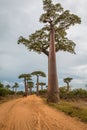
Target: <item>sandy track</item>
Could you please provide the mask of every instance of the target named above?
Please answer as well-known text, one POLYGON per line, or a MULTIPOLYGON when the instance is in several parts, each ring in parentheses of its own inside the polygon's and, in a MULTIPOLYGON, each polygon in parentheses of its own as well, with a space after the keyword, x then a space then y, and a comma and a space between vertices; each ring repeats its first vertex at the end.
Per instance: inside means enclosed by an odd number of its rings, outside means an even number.
POLYGON ((0 130, 87 130, 87 125, 73 118, 67 116, 63 113, 51 108, 43 103, 42 99, 34 95, 26 98, 22 98, 14 100, 4 103, 1 105, 0 106, 0 130))

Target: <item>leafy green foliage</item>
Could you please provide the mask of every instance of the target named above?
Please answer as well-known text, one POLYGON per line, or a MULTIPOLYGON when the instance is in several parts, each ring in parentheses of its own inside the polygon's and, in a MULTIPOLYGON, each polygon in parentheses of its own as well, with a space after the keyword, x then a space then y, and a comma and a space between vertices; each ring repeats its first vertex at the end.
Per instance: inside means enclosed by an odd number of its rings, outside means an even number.
POLYGON ((34 83, 32 81, 28 81, 27 84, 28 84, 28 88, 30 88, 34 87, 34 83))
POLYGON ((50 30, 50 24, 54 24, 53 25, 55 29, 55 44, 56 52, 61 51, 66 51, 72 53, 76 54, 75 53, 75 46, 76 44, 71 40, 66 37, 67 33, 66 30, 70 28, 69 27, 76 24, 80 24, 81 22, 81 20, 77 15, 73 14, 70 13, 69 10, 65 10, 64 12, 64 10, 60 3, 54 4, 53 4, 51 0, 43 0, 43 8, 45 12, 45 13, 41 15, 40 20, 40 22, 46 23, 46 25, 41 29, 37 31, 29 36, 29 39, 27 39, 21 36, 19 38, 18 43, 21 43, 25 45, 29 51, 33 50, 34 51, 40 54, 40 53, 44 53, 45 55, 49 56, 49 44, 50 40, 49 36, 50 30))
POLYGON ((87 91, 86 90, 81 88, 77 89, 74 89, 67 94, 67 87, 60 87, 60 97, 64 99, 74 99, 72 100, 81 98, 86 99, 87 99, 87 91))
POLYGON ((19 80, 21 78, 30 78, 32 76, 29 74, 22 74, 18 76, 19 80))
POLYGON ((4 96, 3 97, 7 95, 12 94, 12 91, 8 89, 4 88, 0 88, 0 96, 4 96))
POLYGON ((46 74, 42 71, 35 71, 31 73, 31 75, 42 76, 42 77, 46 77, 46 74))
POLYGON ((65 78, 64 79, 65 84, 66 83, 70 83, 73 78, 69 77, 65 78))
POLYGON ((0 81, 0 88, 3 88, 4 86, 0 81))
POLYGON ((5 87, 6 89, 10 89, 11 87, 8 83, 5 87))

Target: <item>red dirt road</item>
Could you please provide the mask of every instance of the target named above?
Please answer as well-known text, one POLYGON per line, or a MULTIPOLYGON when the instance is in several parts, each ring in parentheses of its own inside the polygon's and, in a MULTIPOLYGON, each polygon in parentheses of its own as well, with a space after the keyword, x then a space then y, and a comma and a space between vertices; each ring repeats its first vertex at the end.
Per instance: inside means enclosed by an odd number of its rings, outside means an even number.
POLYGON ((0 130, 87 130, 87 125, 75 119, 65 115, 65 114, 52 108, 51 108, 45 104, 44 103, 41 98, 38 97, 34 95, 33 95, 26 98, 22 98, 14 100, 4 103, 0 105, 0 130))

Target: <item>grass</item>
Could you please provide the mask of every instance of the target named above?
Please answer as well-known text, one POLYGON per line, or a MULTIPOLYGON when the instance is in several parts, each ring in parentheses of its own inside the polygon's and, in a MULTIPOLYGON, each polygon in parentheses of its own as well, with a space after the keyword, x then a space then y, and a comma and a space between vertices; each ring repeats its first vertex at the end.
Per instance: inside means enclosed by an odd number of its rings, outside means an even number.
POLYGON ((50 106, 59 110, 60 110, 68 115, 72 117, 76 117, 82 121, 86 123, 87 123, 87 106, 86 102, 82 101, 77 101, 79 102, 74 101, 76 102, 68 101, 70 102, 66 101, 61 101, 61 102, 57 104, 53 103, 49 103, 50 106))

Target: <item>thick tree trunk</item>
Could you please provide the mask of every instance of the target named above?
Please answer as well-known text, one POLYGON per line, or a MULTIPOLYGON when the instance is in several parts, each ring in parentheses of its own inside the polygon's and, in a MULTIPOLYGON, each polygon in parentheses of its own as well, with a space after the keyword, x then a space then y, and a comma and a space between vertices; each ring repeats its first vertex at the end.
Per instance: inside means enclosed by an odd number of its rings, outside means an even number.
POLYGON ((69 93, 70 89, 69 83, 67 83, 67 93, 69 93))
POLYGON ((50 37, 50 46, 49 50, 48 65, 48 95, 47 100, 48 102, 52 102, 57 103, 59 100, 59 94, 58 81, 57 74, 56 65, 56 61, 55 46, 55 32, 53 27, 51 24, 50 37))
POLYGON ((36 90, 37 88, 36 93, 38 97, 39 94, 39 76, 37 74, 37 86, 36 90))
POLYGON ((25 94, 27 97, 28 93, 28 88, 26 80, 26 78, 24 78, 25 90, 25 94))

